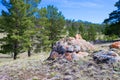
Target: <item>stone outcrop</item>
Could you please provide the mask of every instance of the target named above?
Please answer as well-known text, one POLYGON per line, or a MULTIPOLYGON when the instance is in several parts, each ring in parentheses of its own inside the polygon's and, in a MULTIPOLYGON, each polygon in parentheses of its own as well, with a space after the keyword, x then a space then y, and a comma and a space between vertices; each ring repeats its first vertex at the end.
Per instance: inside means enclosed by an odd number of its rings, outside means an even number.
POLYGON ((72 37, 64 38, 56 42, 56 43, 53 47, 49 57, 48 59, 54 59, 59 58, 63 57, 61 58, 66 58, 66 59, 71 61, 71 60, 75 59, 74 60, 80 59, 78 58, 82 58, 88 56, 88 53, 87 52, 94 49, 94 46, 85 40, 83 39, 82 38, 80 34, 78 34, 74 37, 72 37))
POLYGON ((99 50, 101 51, 96 52, 93 56, 94 61, 96 61, 98 63, 109 63, 120 62, 120 57, 116 52, 111 50, 109 51, 99 50))

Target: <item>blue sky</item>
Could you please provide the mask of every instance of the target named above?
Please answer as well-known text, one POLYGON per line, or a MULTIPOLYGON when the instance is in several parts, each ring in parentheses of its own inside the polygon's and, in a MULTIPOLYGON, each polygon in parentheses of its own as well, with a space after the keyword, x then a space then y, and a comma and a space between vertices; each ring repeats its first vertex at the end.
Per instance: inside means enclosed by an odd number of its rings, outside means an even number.
MULTIPOLYGON (((61 11, 65 17, 67 19, 71 19, 80 20, 87 21, 95 23, 102 23, 104 19, 108 18, 109 17, 109 13, 110 13, 117 8, 114 7, 115 2, 119 1, 117 0, 42 0, 42 1, 39 5, 39 7, 46 7, 48 5, 53 5, 57 7, 59 11, 61 11)), ((0 2, 0 12, 3 9, 5 9, 1 4, 0 2)))

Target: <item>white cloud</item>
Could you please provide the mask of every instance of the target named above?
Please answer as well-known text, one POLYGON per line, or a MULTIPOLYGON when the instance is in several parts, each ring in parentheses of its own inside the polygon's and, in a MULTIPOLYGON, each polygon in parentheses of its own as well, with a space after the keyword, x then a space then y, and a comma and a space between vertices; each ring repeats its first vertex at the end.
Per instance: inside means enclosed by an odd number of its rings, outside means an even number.
POLYGON ((95 7, 100 8, 104 6, 93 2, 83 2, 78 4, 81 6, 86 7, 95 7))
POLYGON ((44 5, 45 4, 48 3, 55 4, 53 5, 58 6, 59 4, 60 7, 73 8, 87 7, 92 8, 101 8, 104 6, 98 2, 95 1, 101 1, 99 0, 85 0, 87 1, 83 0, 43 0, 44 5))
POLYGON ((76 1, 76 2, 72 0, 67 1, 69 0, 61 0, 61 6, 66 7, 77 8, 81 7, 85 7, 96 8, 100 8, 104 6, 98 3, 86 1, 76 1))

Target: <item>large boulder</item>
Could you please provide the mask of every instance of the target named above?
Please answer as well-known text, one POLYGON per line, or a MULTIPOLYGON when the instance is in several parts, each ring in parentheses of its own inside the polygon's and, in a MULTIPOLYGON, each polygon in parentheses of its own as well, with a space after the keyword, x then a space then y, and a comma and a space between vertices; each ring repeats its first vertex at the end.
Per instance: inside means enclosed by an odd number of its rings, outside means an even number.
POLYGON ((88 56, 88 53, 87 52, 91 50, 94 50, 94 46, 90 43, 83 39, 82 38, 80 34, 78 34, 74 37, 69 37, 60 39, 62 40, 57 41, 55 45, 53 46, 52 50, 48 59, 53 59, 61 57, 68 59, 66 60, 71 60, 75 59, 75 60, 79 58, 82 58, 88 56))

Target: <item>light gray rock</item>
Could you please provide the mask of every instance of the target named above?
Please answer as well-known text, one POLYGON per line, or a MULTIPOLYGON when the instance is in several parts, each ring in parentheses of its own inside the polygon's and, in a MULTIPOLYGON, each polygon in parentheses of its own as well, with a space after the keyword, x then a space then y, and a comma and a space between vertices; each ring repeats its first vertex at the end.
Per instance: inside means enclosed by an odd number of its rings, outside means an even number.
POLYGON ((102 50, 97 52, 93 55, 94 62, 95 61, 98 63, 112 63, 120 61, 120 57, 116 52, 112 51, 106 51, 102 50))
POLYGON ((63 80, 74 80, 72 76, 70 75, 68 75, 64 77, 63 80))
POLYGON ((53 47, 53 48, 48 59, 53 58, 51 59, 55 59, 59 57, 59 54, 61 57, 61 55, 65 56, 62 58, 65 58, 69 60, 73 60, 73 59, 78 60, 78 57, 82 56, 80 57, 82 57, 86 56, 84 57, 88 56, 88 52, 87 54, 84 52, 87 52, 91 50, 94 50, 94 46, 85 40, 80 37, 76 38, 72 37, 67 37, 69 38, 64 38, 56 42, 56 43, 53 47), (64 54, 69 53, 71 54, 69 56, 68 54, 66 55, 64 54), (58 53, 58 55, 54 53, 54 52, 58 53), (76 54, 79 53, 81 54, 76 54), (72 59, 70 58, 72 57, 72 59), (72 56, 71 55, 72 53, 72 56))

